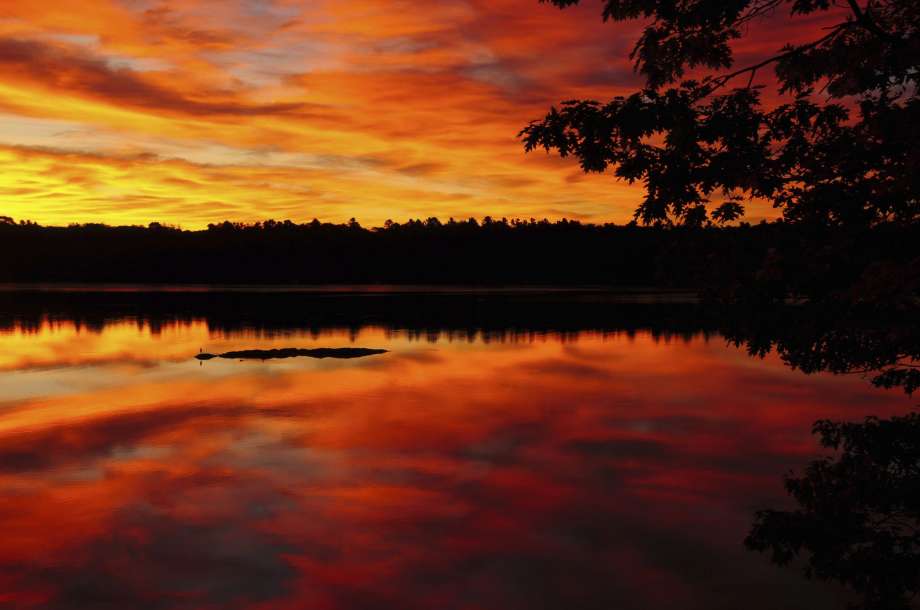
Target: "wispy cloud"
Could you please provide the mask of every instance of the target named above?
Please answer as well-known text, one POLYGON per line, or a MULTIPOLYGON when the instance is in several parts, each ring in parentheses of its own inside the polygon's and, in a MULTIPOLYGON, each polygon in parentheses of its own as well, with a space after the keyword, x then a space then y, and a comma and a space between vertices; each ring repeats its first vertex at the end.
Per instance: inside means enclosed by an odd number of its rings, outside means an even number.
POLYGON ((604 98, 631 90, 638 82, 626 57, 636 27, 604 25, 592 3, 563 13, 544 4, 505 0, 446 0, 442 2, 298 0, 58 0, 50 7, 33 3, 0 3, 0 124, 18 124, 17 128, 0 130, 2 169, 0 204, 4 213, 51 223, 78 221, 131 222, 166 221, 194 227, 226 218, 250 220, 272 217, 344 219, 354 216, 368 223, 409 216, 567 216, 593 220, 627 220, 642 192, 603 176, 580 177, 573 163, 538 154, 525 156, 515 133, 559 100, 576 96, 604 98))

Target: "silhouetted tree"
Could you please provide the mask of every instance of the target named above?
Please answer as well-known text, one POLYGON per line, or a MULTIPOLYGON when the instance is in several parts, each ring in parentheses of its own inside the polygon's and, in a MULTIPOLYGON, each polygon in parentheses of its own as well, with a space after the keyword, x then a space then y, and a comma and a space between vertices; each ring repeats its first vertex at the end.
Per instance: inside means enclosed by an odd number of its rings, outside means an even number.
POLYGON ((868 418, 863 424, 822 421, 815 424, 814 433, 820 435, 822 446, 839 452, 836 459, 829 457, 812 462, 801 476, 787 476, 786 489, 800 506, 796 511, 760 511, 745 544, 750 549, 769 553, 776 564, 785 565, 800 557, 804 559, 806 577, 842 583, 861 595, 861 603, 855 607, 865 610, 905 610, 918 607, 916 597, 920 590, 920 414, 886 420, 868 418))
MULTIPOLYGON (((699 289, 707 286, 710 293, 732 297, 761 273, 762 262, 772 250, 788 252, 801 243, 801 234, 783 223, 701 228, 600 225, 568 221, 490 219, 479 224, 475 219, 443 223, 433 219, 390 222, 378 228, 362 227, 357 221, 339 225, 314 221, 304 224, 272 220, 251 224, 224 222, 207 225, 207 230, 193 231, 156 223, 143 227, 112 227, 101 225, 46 227, 31 223, 0 223, 0 282, 308 283, 539 284, 668 287, 699 289)), ((867 265, 858 261, 874 258, 870 278, 883 277, 878 261, 896 261, 915 256, 920 230, 886 226, 867 231, 845 246, 802 262, 802 256, 772 263, 766 278, 779 276, 781 280, 759 281, 758 287, 780 286, 772 292, 823 290, 838 284, 857 285, 867 265), (829 272, 826 260, 852 261, 829 272)), ((891 301, 896 289, 904 293, 900 300, 913 303, 913 294, 904 282, 884 281, 891 301)))
MULTIPOLYGON (((0 282, 27 282, 306 283, 594 284, 629 286, 693 287, 698 281, 692 259, 668 260, 667 255, 673 244, 691 238, 716 249, 734 248, 731 244, 741 241, 758 243, 750 251, 761 254, 774 228, 750 231, 743 239, 738 229, 714 229, 703 235, 663 235, 660 230, 561 222, 485 221, 441 222, 434 218, 411 219, 403 223, 388 221, 383 227, 365 228, 355 218, 344 224, 323 223, 317 220, 304 224, 272 220, 247 224, 228 221, 210 224, 204 231, 190 231, 153 222, 145 227, 111 227, 97 224, 54 227, 0 221, 0 282)), ((757 258, 735 257, 740 273, 745 263, 757 258)))
MULTIPOLYGON (((711 220, 721 222, 739 218, 748 199, 766 199, 782 210, 786 221, 829 227, 863 227, 885 222, 914 223, 920 212, 920 110, 917 83, 920 72, 920 3, 912 0, 620 0, 603 0, 603 19, 612 21, 643 20, 647 23, 631 54, 647 85, 639 92, 607 102, 567 101, 521 131, 527 151, 540 147, 577 157, 586 172, 602 172, 611 167, 618 178, 644 183, 647 193, 635 216, 644 223, 680 223, 697 226, 711 220), (786 44, 773 55, 737 70, 730 44, 759 26, 781 33, 780 14, 799 32, 806 22, 816 30, 812 41, 786 44), (782 104, 765 108, 758 73, 772 66, 782 104)), ((564 9, 580 0, 543 0, 564 9)))

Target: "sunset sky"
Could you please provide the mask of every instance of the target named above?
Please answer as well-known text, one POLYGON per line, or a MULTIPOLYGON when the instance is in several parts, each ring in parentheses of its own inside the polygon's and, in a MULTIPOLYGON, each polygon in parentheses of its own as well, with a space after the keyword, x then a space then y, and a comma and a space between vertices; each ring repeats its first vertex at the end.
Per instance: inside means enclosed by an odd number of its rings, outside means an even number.
MULTIPOLYGON (((565 12, 533 0, 60 0, 51 2, 0 0, 0 214, 51 224, 78 222, 145 224, 154 220, 196 229, 214 221, 277 219, 343 221, 353 216, 366 225, 417 217, 508 216, 626 222, 642 195, 641 187, 618 183, 610 176, 583 176, 575 162, 540 153, 525 155, 516 134, 529 120, 541 117, 551 104, 574 97, 606 98, 634 90, 638 81, 626 56, 640 28, 638 24, 603 25, 598 1, 565 12)), ((771 211, 754 207, 749 216, 755 220, 771 211)), ((765 40, 770 51, 782 46, 783 39, 765 40)))

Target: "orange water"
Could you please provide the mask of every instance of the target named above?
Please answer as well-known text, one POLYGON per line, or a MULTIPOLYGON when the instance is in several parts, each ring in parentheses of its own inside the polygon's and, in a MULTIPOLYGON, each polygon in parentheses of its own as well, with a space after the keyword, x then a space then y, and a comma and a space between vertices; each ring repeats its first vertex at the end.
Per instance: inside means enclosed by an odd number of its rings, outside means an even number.
POLYGON ((123 320, 92 331, 66 322, 0 333, 0 608, 31 609, 393 609, 834 608, 838 592, 811 584, 741 547, 755 509, 786 504, 780 477, 818 453, 809 427, 818 418, 856 419, 906 412, 913 404, 900 393, 875 390, 861 377, 806 376, 787 368, 775 357, 752 359, 717 336, 665 341, 648 334, 496 335, 457 333, 414 334, 374 328, 266 334, 212 332, 205 321, 157 326, 123 320), (195 361, 194 354, 255 347, 384 347, 390 353, 357 360, 195 361))

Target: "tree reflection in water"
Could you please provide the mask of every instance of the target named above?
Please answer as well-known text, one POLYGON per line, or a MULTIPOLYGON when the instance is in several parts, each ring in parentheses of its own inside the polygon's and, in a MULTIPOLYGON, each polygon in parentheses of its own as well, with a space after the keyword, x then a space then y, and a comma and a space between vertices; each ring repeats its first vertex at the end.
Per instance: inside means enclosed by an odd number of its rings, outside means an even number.
MULTIPOLYGON (((835 452, 810 463, 801 474, 788 474, 784 486, 799 507, 794 510, 758 510, 745 544, 751 550, 768 553, 778 566, 801 561, 807 578, 838 582, 855 591, 860 599, 852 607, 867 610, 900 610, 918 607, 920 587, 920 413, 883 420, 872 416, 859 423, 818 421, 812 429, 823 447, 835 452)), ((754 356, 775 348, 786 363, 805 372, 861 373, 868 375, 874 385, 890 388, 900 386, 910 394, 920 386, 920 344, 914 315, 834 316, 814 310, 791 325, 768 323, 769 333, 761 323, 754 333, 737 328, 731 340, 745 345, 754 356)))
POLYGON ((750 549, 770 553, 774 563, 785 565, 799 557, 807 557, 805 572, 808 577, 839 582, 852 588, 864 598, 857 607, 872 610, 912 608, 920 586, 920 414, 912 414, 887 420, 869 418, 863 423, 816 422, 814 429, 823 446, 838 451, 838 455, 812 461, 801 476, 788 475, 785 488, 800 506, 796 511, 763 510, 757 513, 753 527, 744 544, 750 549))
POLYGON ((822 372, 866 375, 876 387, 888 388, 901 387, 909 394, 920 388, 920 314, 915 307, 850 306, 830 303, 816 303, 808 305, 757 310, 740 308, 725 316, 720 329, 730 342, 745 348, 751 356, 764 357, 774 350, 788 366, 808 374, 822 372))

